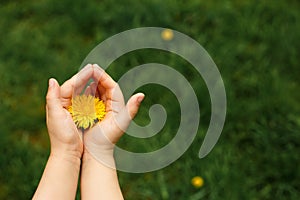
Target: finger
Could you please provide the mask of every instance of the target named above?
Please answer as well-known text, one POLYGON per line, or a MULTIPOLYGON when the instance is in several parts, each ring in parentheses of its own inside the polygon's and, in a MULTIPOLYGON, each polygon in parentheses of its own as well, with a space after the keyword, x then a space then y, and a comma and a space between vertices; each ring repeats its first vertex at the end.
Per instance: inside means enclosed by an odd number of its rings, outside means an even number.
POLYGON ((93 81, 85 90, 84 94, 87 95, 95 96, 97 86, 96 85, 93 81))
POLYGON ((93 76, 94 80, 100 84, 106 89, 110 89, 114 88, 117 84, 103 69, 98 66, 100 65, 94 64, 93 65, 93 69, 94 71, 93 76))
POLYGON ((89 87, 90 87, 91 91, 91 95, 96 96, 97 90, 97 84, 94 82, 92 82, 89 87))
POLYGON ((83 93, 84 89, 87 85, 90 80, 91 80, 93 73, 92 65, 89 64, 80 71, 78 73, 74 83, 73 93, 73 97, 82 93, 83 93))
POLYGON ((98 97, 104 101, 106 101, 106 96, 105 91, 106 91, 104 87, 100 84, 97 85, 99 86, 96 86, 98 90, 97 89, 98 93, 98 97))
POLYGON ((73 94, 80 93, 81 93, 84 88, 89 80, 92 76, 93 73, 92 66, 91 64, 88 64, 81 70, 70 79, 65 82, 61 87, 61 94, 62 98, 67 99, 71 99, 73 95, 73 94))
POLYGON ((118 84, 112 89, 105 92, 107 93, 106 96, 107 102, 110 104, 111 108, 112 111, 116 113, 120 112, 123 108, 124 110, 125 104, 123 94, 118 84))
POLYGON ((106 102, 106 111, 108 112, 112 111, 116 113, 118 113, 124 106, 125 105, 123 95, 121 90, 117 83, 101 68, 96 64, 93 65, 94 71, 94 78, 98 83, 98 90, 102 99, 106 102))
MULTIPOLYGON (((115 113, 119 113, 125 106, 124 100, 122 92, 117 84, 116 87, 112 89, 108 90, 105 90, 103 87, 104 93, 104 95, 102 95, 102 100, 104 100, 106 107, 106 112, 111 112, 111 111, 115 113)), ((99 89, 99 86, 98 87, 99 89)))
POLYGON ((84 94, 88 96, 89 95, 93 95, 91 93, 91 89, 89 85, 85 90, 84 94))

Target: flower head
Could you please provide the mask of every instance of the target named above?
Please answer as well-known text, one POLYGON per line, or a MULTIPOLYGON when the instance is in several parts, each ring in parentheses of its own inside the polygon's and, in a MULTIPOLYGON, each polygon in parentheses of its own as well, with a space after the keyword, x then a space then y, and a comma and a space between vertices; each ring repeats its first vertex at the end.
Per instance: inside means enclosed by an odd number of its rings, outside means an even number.
POLYGON ((198 176, 194 176, 196 177, 193 177, 191 181, 192 185, 196 188, 200 188, 204 185, 204 181, 202 177, 198 176))
POLYGON ((86 129, 91 127, 99 121, 103 120, 105 116, 106 112, 106 108, 104 102, 98 98, 91 95, 81 95, 74 97, 72 100, 72 105, 67 108, 67 109, 71 114, 74 121, 78 128, 81 128, 86 129))
POLYGON ((162 31, 161 34, 162 39, 168 41, 172 40, 174 36, 173 31, 169 29, 166 29, 162 31))

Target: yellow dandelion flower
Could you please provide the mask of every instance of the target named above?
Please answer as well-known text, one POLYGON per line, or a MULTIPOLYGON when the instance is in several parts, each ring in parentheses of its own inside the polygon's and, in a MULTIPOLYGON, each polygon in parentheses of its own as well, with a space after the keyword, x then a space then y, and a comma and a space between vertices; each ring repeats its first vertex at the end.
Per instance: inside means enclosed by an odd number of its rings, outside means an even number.
POLYGON ((77 127, 80 128, 86 129, 91 127, 99 121, 103 120, 105 116, 106 112, 106 110, 104 102, 98 98, 91 95, 81 95, 74 97, 72 100, 72 105, 67 108, 67 109, 71 114, 74 121, 77 127))
POLYGON ((169 29, 166 29, 162 31, 161 34, 162 39, 167 41, 172 40, 174 36, 173 31, 169 29))
POLYGON ((194 176, 196 177, 193 177, 191 181, 192 185, 196 188, 200 188, 204 185, 204 181, 202 177, 198 176, 194 176))

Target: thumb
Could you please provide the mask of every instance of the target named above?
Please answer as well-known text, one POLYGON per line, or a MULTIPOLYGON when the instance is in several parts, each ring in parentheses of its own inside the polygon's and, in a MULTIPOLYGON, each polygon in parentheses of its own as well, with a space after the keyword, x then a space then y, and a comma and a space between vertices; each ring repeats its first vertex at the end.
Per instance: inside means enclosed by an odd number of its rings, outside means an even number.
POLYGON ((126 105, 126 108, 129 113, 130 119, 133 119, 137 113, 139 109, 140 104, 143 100, 145 96, 143 93, 138 93, 134 95, 128 100, 128 101, 126 105))
POLYGON ((49 83, 48 90, 46 97, 47 111, 48 109, 49 114, 54 113, 57 111, 61 110, 62 104, 61 106, 60 95, 60 88, 58 83, 54 78, 50 78, 52 79, 49 79, 49 83))
MULTIPOLYGON (((115 121, 117 128, 122 130, 122 132, 125 132, 131 120, 134 118, 138 111, 140 104, 143 100, 145 96, 143 93, 138 93, 134 95, 128 100, 128 101, 125 108, 115 117, 115 121)), ((119 137, 122 135, 118 136, 119 137)))

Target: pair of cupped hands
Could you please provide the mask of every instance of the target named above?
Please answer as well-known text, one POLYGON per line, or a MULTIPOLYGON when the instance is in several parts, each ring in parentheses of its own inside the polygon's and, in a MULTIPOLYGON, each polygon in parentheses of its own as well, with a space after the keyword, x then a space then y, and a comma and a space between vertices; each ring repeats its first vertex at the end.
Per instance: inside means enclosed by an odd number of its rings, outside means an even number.
POLYGON ((140 104, 145 95, 141 93, 134 94, 125 105, 123 94, 117 83, 101 68, 96 64, 89 64, 60 86, 57 81, 53 78, 49 80, 49 86, 46 98, 46 112, 47 126, 50 139, 51 149, 51 155, 58 157, 73 157, 81 159, 84 154, 89 154, 97 160, 109 166, 114 167, 113 151, 114 146, 123 134, 131 121, 135 116, 138 111, 140 104), (71 105, 72 99, 75 95, 79 95, 83 92, 87 95, 94 95, 104 101, 106 108, 106 114, 103 120, 92 127, 85 130, 78 129, 75 124, 70 113, 66 109, 71 105))

